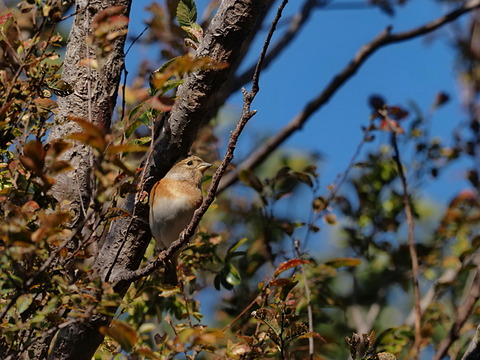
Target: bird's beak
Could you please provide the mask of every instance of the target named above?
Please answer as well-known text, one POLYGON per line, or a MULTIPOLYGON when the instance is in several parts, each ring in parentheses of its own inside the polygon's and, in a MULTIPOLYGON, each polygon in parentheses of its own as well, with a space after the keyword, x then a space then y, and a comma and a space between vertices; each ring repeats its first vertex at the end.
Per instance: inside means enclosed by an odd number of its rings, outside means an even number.
POLYGON ((205 162, 201 163, 198 167, 198 168, 202 173, 208 169, 208 168, 212 166, 212 164, 205 162))

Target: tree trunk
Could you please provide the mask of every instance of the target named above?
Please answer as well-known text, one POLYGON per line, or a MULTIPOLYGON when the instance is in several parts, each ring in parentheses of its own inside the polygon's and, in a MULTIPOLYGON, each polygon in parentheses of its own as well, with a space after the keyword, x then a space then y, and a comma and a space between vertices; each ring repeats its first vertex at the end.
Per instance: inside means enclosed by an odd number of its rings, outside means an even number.
MULTIPOLYGON (((120 37, 111 42, 112 50, 100 63, 99 69, 95 69, 78 64, 83 59, 97 59, 95 50, 87 44, 87 39, 91 32, 93 19, 99 12, 113 6, 124 6, 123 14, 128 16, 130 10, 131 0, 77 0, 75 7, 76 15, 69 36, 63 68, 62 79, 74 88, 74 93, 66 97, 58 97, 59 107, 55 125, 51 130, 48 140, 64 139, 70 134, 81 130, 75 122, 69 121, 69 117, 75 117, 87 120, 101 127, 108 132, 116 102, 120 79, 124 64, 124 52, 125 36, 120 37)), ((91 147, 81 144, 75 144, 62 157, 72 165, 74 170, 59 175, 52 189, 53 195, 64 207, 75 214, 71 222, 71 227, 81 226, 85 218, 85 210, 89 207, 94 189, 93 157, 91 147)), ((103 337, 98 331, 98 325, 105 317, 95 316, 87 322, 76 324, 61 330, 57 336, 49 358, 57 360, 66 359, 91 359, 103 337)), ((51 342, 51 336, 33 345, 36 359, 42 359, 51 342)))

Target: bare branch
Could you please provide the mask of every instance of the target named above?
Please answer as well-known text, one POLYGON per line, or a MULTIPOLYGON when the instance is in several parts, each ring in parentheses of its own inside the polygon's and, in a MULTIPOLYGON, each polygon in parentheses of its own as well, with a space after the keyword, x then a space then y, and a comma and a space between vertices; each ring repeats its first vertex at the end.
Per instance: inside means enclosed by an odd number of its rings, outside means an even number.
MULTIPOLYGON (((418 257, 415 244, 414 231, 414 223, 410 198, 407 181, 404 172, 396 137, 396 132, 392 129, 391 140, 394 151, 393 157, 396 164, 398 173, 402 184, 404 208, 408 226, 408 244, 412 266, 412 281, 414 298, 415 318, 415 337, 411 356, 415 359, 418 359, 420 350, 421 340, 421 322, 422 316, 420 291, 419 286, 419 278, 420 274, 418 257)), ((390 120, 388 118, 386 123, 390 124, 390 120)), ((385 116, 387 118, 386 113, 385 116)))
POLYGON ((221 192, 238 180, 238 174, 243 170, 256 168, 275 150, 287 139, 298 130, 300 130, 310 117, 331 99, 331 98, 342 85, 351 78, 372 54, 384 46, 412 39, 432 32, 444 25, 453 21, 462 15, 476 8, 480 7, 480 0, 468 0, 461 7, 433 21, 412 30, 392 35, 390 26, 387 28, 374 39, 362 47, 347 66, 333 78, 320 94, 309 102, 300 113, 295 116, 286 126, 268 140, 241 163, 234 172, 229 173, 223 178, 218 190, 219 194, 221 192))
POLYGON ((289 0, 283 0, 278 10, 266 39, 254 73, 252 88, 248 94, 244 89, 244 103, 241 117, 235 129, 231 132, 229 141, 225 155, 219 167, 213 176, 210 187, 201 207, 195 211, 193 218, 187 228, 182 232, 177 240, 173 242, 169 248, 161 253, 158 258, 148 264, 144 267, 136 271, 126 271, 113 278, 114 282, 121 281, 133 281, 143 277, 151 273, 155 270, 163 266, 168 259, 172 257, 174 253, 181 249, 189 240, 194 234, 197 226, 201 219, 215 199, 215 195, 221 179, 227 168, 233 159, 236 146, 239 136, 250 119, 254 116, 256 112, 250 109, 253 101, 259 90, 259 79, 260 73, 267 49, 283 10, 289 0))

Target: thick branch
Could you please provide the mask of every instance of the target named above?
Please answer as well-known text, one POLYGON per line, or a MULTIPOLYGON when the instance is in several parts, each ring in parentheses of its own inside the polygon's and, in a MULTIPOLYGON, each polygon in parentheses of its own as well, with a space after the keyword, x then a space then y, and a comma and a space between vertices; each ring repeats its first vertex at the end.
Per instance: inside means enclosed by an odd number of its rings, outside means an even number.
POLYGON ((427 24, 409 31, 396 34, 392 34, 390 28, 386 29, 373 40, 361 48, 351 61, 341 72, 336 75, 318 96, 311 100, 299 114, 295 117, 282 129, 278 133, 271 137, 238 166, 236 170, 226 175, 219 186, 218 192, 221 192, 238 180, 238 174, 243 170, 256 168, 275 150, 287 139, 298 130, 300 130, 310 117, 331 99, 331 98, 342 85, 351 78, 372 54, 384 46, 412 39, 427 34, 456 19, 467 12, 480 6, 480 0, 469 0, 457 9, 427 24))

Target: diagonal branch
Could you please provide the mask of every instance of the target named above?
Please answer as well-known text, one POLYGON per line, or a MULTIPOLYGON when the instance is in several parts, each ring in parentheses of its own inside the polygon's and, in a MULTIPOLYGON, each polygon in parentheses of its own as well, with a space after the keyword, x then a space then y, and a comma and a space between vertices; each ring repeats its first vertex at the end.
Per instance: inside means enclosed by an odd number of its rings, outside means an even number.
POLYGON ((409 40, 429 33, 453 21, 462 15, 476 8, 480 7, 480 0, 469 0, 458 8, 437 19, 417 28, 407 31, 395 34, 391 34, 391 27, 387 28, 374 39, 362 47, 347 66, 333 78, 320 94, 309 102, 300 113, 295 116, 286 126, 268 140, 248 157, 237 167, 236 171, 226 174, 219 186, 218 194, 238 180, 238 174, 243 170, 256 168, 275 150, 287 139, 298 130, 300 130, 310 117, 331 99, 338 89, 350 79, 366 61, 371 55, 384 46, 409 40))

